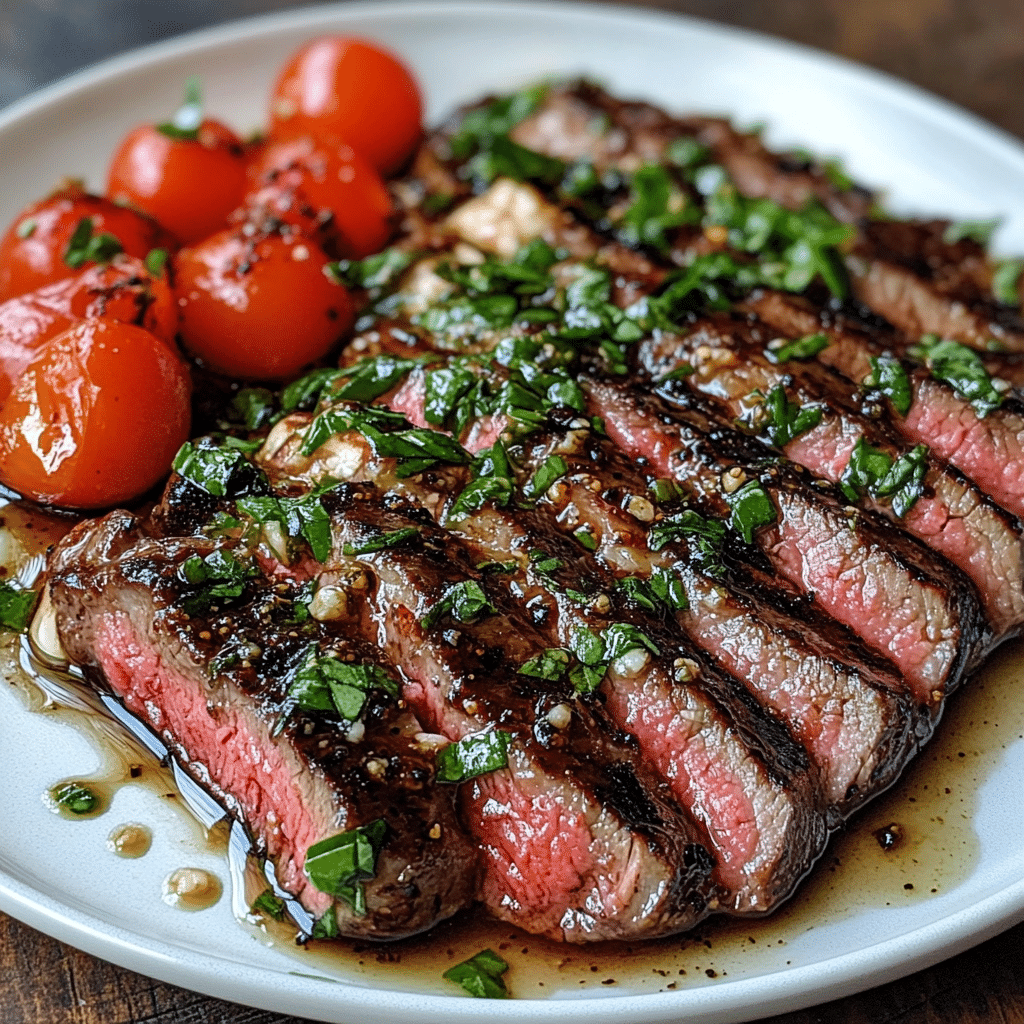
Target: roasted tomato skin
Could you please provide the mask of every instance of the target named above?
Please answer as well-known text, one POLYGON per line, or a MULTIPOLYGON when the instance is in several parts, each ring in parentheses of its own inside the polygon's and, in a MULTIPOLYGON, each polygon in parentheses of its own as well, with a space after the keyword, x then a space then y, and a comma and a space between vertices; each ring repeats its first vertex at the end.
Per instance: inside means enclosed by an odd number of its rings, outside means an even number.
POLYGON ((409 157, 421 137, 422 100, 416 82, 399 59, 381 47, 361 39, 338 36, 322 36, 302 46, 282 68, 271 95, 271 136, 281 139, 309 134, 317 137, 339 139, 349 144, 384 176, 397 171, 409 157))
POLYGON ((140 260, 121 254, 107 264, 90 266, 71 277, 0 303, 0 403, 5 399, 22 373, 49 340, 85 319, 108 319, 142 326, 161 339, 174 351, 177 326, 177 304, 165 274, 153 275, 140 260))
POLYGON ((241 142, 229 128, 213 119, 204 119, 200 126, 196 140, 171 138, 152 125, 142 125, 129 132, 114 154, 108 174, 107 192, 116 201, 129 203, 151 215, 184 245, 193 244, 223 228, 229 215, 239 203, 245 188, 246 163, 241 142))
POLYGON ((282 379, 325 355, 353 323, 354 311, 348 292, 324 271, 330 259, 314 242, 292 232, 252 233, 241 228, 222 231, 192 248, 181 249, 175 260, 175 290, 179 300, 180 332, 185 348, 215 371, 237 377, 270 380, 282 379))
POLYGON ((106 508, 139 497, 166 475, 176 452, 189 435, 190 411, 190 381, 187 367, 165 343, 141 327, 109 321, 87 320, 50 340, 37 354, 0 408, 0 482, 32 500, 74 509, 106 508))
POLYGON ((328 143, 304 136, 292 140, 268 143, 250 167, 250 179, 257 183, 246 195, 242 216, 258 221, 269 217, 293 226, 334 257, 360 259, 383 248, 391 235, 394 210, 390 194, 377 172, 349 146, 343 143, 328 143))
POLYGON ((0 240, 0 302, 74 275, 80 268, 67 263, 68 246, 82 219, 91 218, 93 235, 109 234, 115 237, 126 254, 143 259, 152 249, 174 247, 174 239, 148 216, 116 204, 105 198, 89 194, 79 184, 70 184, 47 198, 26 208, 14 221, 0 240))

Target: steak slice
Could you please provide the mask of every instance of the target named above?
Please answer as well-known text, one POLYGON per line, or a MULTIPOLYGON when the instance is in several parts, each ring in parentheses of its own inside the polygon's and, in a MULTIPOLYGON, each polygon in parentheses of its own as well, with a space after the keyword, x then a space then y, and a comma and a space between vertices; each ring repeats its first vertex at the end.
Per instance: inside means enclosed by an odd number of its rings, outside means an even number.
POLYGON ((600 684, 599 695, 611 720, 634 738, 644 759, 657 769, 678 800, 705 827, 716 864, 719 908, 740 912, 765 910, 779 901, 821 851, 825 839, 824 801, 814 793, 805 753, 779 724, 748 696, 742 686, 689 644, 669 619, 660 620, 630 606, 617 586, 619 578, 562 533, 554 519, 539 509, 514 511, 489 506, 459 517, 450 515, 455 499, 468 482, 468 473, 460 468, 398 480, 385 460, 375 459, 360 436, 342 435, 304 458, 299 451, 300 438, 310 418, 295 415, 279 423, 268 440, 262 460, 273 479, 314 483, 326 477, 369 478, 414 500, 464 543, 476 563, 503 566, 495 578, 526 611, 551 646, 567 652, 579 647, 579 634, 595 636, 626 623, 641 632, 657 653, 640 647, 612 664, 600 684))
POLYGON ((370 688, 358 719, 350 721, 295 705, 289 687, 311 652, 396 673, 374 647, 308 618, 300 625, 295 620, 294 592, 288 583, 253 571, 241 594, 207 603, 186 578, 185 562, 232 552, 230 547, 199 537, 162 539, 148 535, 144 523, 121 511, 80 525, 60 544, 51 561, 49 584, 63 647, 96 687, 108 691, 160 735, 186 771, 250 829, 258 851, 274 863, 278 883, 321 920, 315 933, 390 940, 424 930, 469 904, 473 898, 477 854, 455 819, 451 789, 434 782, 434 749, 439 738, 426 735, 416 718, 383 688, 370 688), (373 877, 364 882, 365 908, 316 889, 303 870, 311 845, 378 820, 387 823, 373 877))
POLYGON ((990 642, 971 583, 954 568, 872 514, 845 506, 785 465, 759 465, 748 440, 720 428, 691 407, 684 420, 677 411, 626 386, 590 379, 585 386, 594 413, 601 416, 612 439, 632 458, 642 458, 657 474, 678 480, 713 517, 730 517, 731 509, 724 487, 757 480, 774 508, 774 522, 759 529, 752 538, 779 573, 810 595, 830 614, 894 661, 910 684, 916 699, 937 711, 946 692, 956 686, 966 670, 980 658, 990 642))
MULTIPOLYGON (((788 458, 837 485, 843 481, 859 444, 884 453, 893 462, 915 459, 881 421, 862 416, 850 393, 849 382, 815 361, 794 359, 782 364, 772 360, 767 346, 773 335, 766 326, 722 315, 698 321, 685 333, 661 332, 639 346, 639 361, 651 378, 665 378, 686 366, 695 371, 679 378, 690 390, 704 394, 721 406, 723 417, 743 424, 770 444, 774 438, 788 458), (794 436, 791 420, 799 408, 818 421, 794 436)), ((902 502, 875 500, 865 493, 859 502, 893 520, 958 566, 979 589, 996 637, 1011 635, 1024 621, 1024 544, 1018 523, 954 469, 922 454, 916 463, 920 477, 902 502)))
MULTIPOLYGON (((948 383, 934 379, 924 367, 904 363, 913 400, 905 417, 893 410, 888 423, 908 440, 929 444, 932 451, 977 483, 992 499, 1019 518, 1024 518, 1024 404, 1017 395, 1007 395, 999 407, 980 417, 969 401, 957 395, 948 383)), ((752 296, 744 305, 786 337, 797 337, 823 331, 831 343, 819 353, 817 358, 859 384, 871 373, 871 358, 886 355, 890 335, 884 334, 881 344, 875 336, 844 317, 817 310, 801 298, 774 292, 765 292, 752 296)))

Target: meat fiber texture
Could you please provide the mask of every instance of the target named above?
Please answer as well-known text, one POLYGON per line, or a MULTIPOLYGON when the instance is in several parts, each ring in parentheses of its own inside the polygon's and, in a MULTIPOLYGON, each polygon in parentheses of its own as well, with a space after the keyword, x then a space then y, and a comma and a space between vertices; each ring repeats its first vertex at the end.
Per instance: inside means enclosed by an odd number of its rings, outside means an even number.
POLYGON ((120 513, 76 529, 51 562, 51 588, 68 652, 165 738, 192 773, 246 821, 288 890, 318 916, 333 908, 341 932, 383 938, 417 931, 475 901, 497 918, 566 942, 651 937, 688 929, 709 913, 765 914, 787 898, 847 817, 893 782, 931 733, 951 692, 1024 622, 1024 408, 1001 375, 1015 380, 1024 333, 1016 305, 994 297, 994 267, 982 244, 941 221, 896 222, 875 216, 872 195, 812 156, 774 153, 719 118, 679 118, 578 81, 480 102, 426 138, 407 177, 394 184, 402 229, 385 256, 340 267, 363 310, 338 364, 279 395, 253 449, 203 441, 145 521, 120 513), (388 835, 365 885, 366 913, 315 889, 302 867, 312 842, 382 819, 388 835), (297 673, 308 648, 384 671, 394 689, 372 689, 355 721, 330 708, 295 710, 297 673), (216 613, 187 614, 182 562, 228 551, 252 572, 216 613), (437 764, 474 741, 502 749, 455 784, 436 782, 437 764))

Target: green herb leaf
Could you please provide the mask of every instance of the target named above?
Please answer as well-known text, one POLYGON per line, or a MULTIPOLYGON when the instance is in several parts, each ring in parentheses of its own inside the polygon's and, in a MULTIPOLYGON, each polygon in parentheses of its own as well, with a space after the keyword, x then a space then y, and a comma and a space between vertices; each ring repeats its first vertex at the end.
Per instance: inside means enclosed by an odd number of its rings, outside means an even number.
POLYGON ((468 623, 485 616, 495 614, 496 610, 489 601, 483 588, 475 580, 465 580, 450 587, 443 596, 419 622, 423 630, 432 630, 446 615, 457 622, 468 623))
POLYGON ((777 512, 775 506, 759 482, 751 480, 730 494, 724 496, 731 509, 730 526, 740 533, 747 545, 753 543, 754 532, 758 527, 774 523, 777 517, 777 512))
POLYGON ((316 939, 331 939, 338 938, 340 934, 337 918, 336 908, 333 904, 321 917, 314 922, 313 928, 311 934, 311 938, 316 939))
POLYGON ((529 501, 537 500, 545 495, 553 484, 568 473, 568 466, 566 460, 560 455, 551 455, 546 458, 523 488, 523 495, 529 501))
POLYGON ((619 235, 626 244, 635 245, 641 244, 653 246, 663 252, 668 250, 670 243, 669 234, 678 227, 699 221, 699 210, 689 205, 683 192, 675 186, 666 168, 659 165, 648 164, 640 167, 630 178, 631 201, 621 218, 618 228, 619 235))
POLYGON ((273 393, 267 388, 241 388, 232 398, 231 409, 234 416, 249 430, 255 431, 269 424, 274 414, 275 402, 273 393))
POLYGON ((655 522, 648 531, 648 546, 653 551, 661 550, 666 544, 676 540, 685 540, 706 574, 718 577, 726 571, 721 559, 727 532, 726 524, 719 520, 706 518, 692 509, 685 509, 655 522))
POLYGON ((585 627, 577 627, 572 633, 570 639, 570 649, 580 663, 585 666, 594 667, 605 665, 607 661, 604 641, 597 635, 585 627))
POLYGON ((692 168, 707 161, 710 155, 710 150, 704 145, 694 138, 680 137, 670 142, 665 151, 665 158, 667 162, 677 167, 685 169, 692 168))
POLYGON ((502 977, 509 968, 508 963, 490 949, 485 949, 469 959, 454 966, 444 973, 444 979, 459 985, 472 996, 480 998, 508 998, 508 993, 502 977))
POLYGON ((203 438, 195 442, 186 442, 177 453, 172 464, 174 471, 214 497, 231 497, 248 494, 261 494, 269 491, 269 483, 264 473, 251 463, 246 456, 252 449, 251 444, 229 437, 219 443, 213 438, 203 438))
POLYGON ((550 648, 523 664, 518 670, 518 674, 554 682, 563 678, 568 670, 570 658, 569 652, 560 648, 550 648))
POLYGON ((252 913, 267 916, 279 921, 283 921, 286 910, 286 906, 283 900, 274 893, 272 889, 267 888, 255 899, 251 906, 252 913))
POLYGON ((761 409, 767 418, 759 425, 772 444, 779 448, 783 448, 796 437, 816 427, 821 421, 824 409, 818 404, 803 406, 788 399, 784 386, 780 384, 774 387, 764 399, 761 409))
POLYGON ((217 548, 203 559, 197 554, 190 555, 178 568, 177 576, 186 587, 186 593, 182 600, 182 609, 190 616, 205 614, 214 605, 227 604, 242 595, 247 582, 257 575, 257 569, 251 562, 239 558, 229 551, 217 548))
POLYGON ((457 784, 478 776, 507 767, 508 763, 507 751, 512 737, 508 732, 488 728, 484 731, 469 735, 441 749, 436 756, 436 780, 441 783, 457 784))
POLYGON ((26 630, 30 622, 39 596, 37 591, 17 587, 6 581, 0 580, 0 629, 20 633, 26 630))
POLYGON ((169 253, 167 249, 157 247, 150 250, 145 257, 144 263, 148 271, 155 277, 159 277, 163 275, 169 257, 169 253))
POLYGON ((337 481, 329 477, 323 480, 308 494, 296 498, 269 496, 243 497, 238 500, 237 509, 257 523, 277 522, 283 527, 289 537, 303 537, 309 545, 314 558, 319 562, 325 561, 330 553, 332 545, 331 520, 322 503, 322 496, 342 485, 337 481))
POLYGON ((779 339, 771 343, 765 353, 768 359, 774 363, 781 363, 796 359, 811 359, 831 344, 827 334, 817 333, 793 340, 779 339))
POLYGON ((994 297, 1001 303, 1018 307, 1022 304, 1019 290, 1021 277, 1024 272, 1024 258, 1014 258, 1000 261, 996 264, 993 274, 992 287, 994 297))
POLYGON ((386 532, 375 538, 365 541, 357 546, 347 542, 343 546, 343 553, 348 556, 366 554, 395 547, 404 544, 412 539, 420 536, 420 530, 415 527, 406 527, 394 531, 386 532))
POLYGON ((343 260, 331 265, 332 269, 340 282, 351 288, 360 288, 375 292, 379 292, 389 287, 412 264, 413 254, 399 249, 392 248, 358 261, 343 260))
POLYGON ((100 804, 100 798, 93 790, 78 782, 67 782, 53 788, 50 792, 52 799, 59 805, 75 815, 86 815, 97 809, 100 804))
POLYGON ((583 525, 573 531, 573 536, 584 549, 591 552, 596 551, 597 547, 597 541, 591 529, 588 525, 583 525))
POLYGON ((318 842, 307 849, 304 871, 314 886, 320 891, 342 899, 349 905, 357 916, 365 916, 366 908, 364 882, 375 877, 377 860, 387 832, 386 822, 381 818, 370 823, 318 842))
POLYGON ((72 269, 78 269, 88 262, 106 263, 115 255, 124 251, 121 243, 117 237, 109 233, 93 234, 93 219, 87 216, 80 219, 65 249, 63 257, 65 264, 72 269))
POLYGON ((928 466, 928 447, 922 444, 893 460, 888 453, 872 446, 860 436, 840 481, 840 487, 849 500, 854 501, 864 492, 876 499, 889 499, 894 513, 901 518, 911 509, 923 490, 923 482, 928 466))
POLYGON ((184 104, 177 110, 170 121, 156 125, 156 130, 167 137, 178 141, 197 141, 203 118, 203 104, 201 84, 197 76, 190 76, 186 83, 184 104))
POLYGON ((381 667, 371 664, 358 664, 342 661, 332 656, 319 654, 315 643, 311 643, 287 691, 286 700, 289 715, 294 709, 335 713, 343 720, 351 722, 358 720, 370 691, 377 689, 396 699, 400 696, 400 686, 381 667))
POLYGON ((606 648, 605 660, 611 662, 634 650, 646 650, 657 656, 660 652, 658 648, 649 637, 635 626, 628 623, 614 623, 601 632, 606 648))
POLYGON ((863 380, 864 388, 877 391, 886 396, 900 415, 905 416, 910 409, 913 399, 913 392, 909 377, 901 362, 895 357, 887 355, 876 357, 870 357, 871 373, 863 380))
POLYGON ((320 402, 325 391, 329 390, 335 381, 344 376, 344 371, 338 369, 323 368, 314 370, 286 386, 281 393, 280 400, 281 408, 284 413, 289 413, 299 409, 314 409, 320 402))
POLYGON ((645 611, 656 613, 666 610, 670 613, 688 609, 689 602, 681 580, 669 570, 660 566, 654 566, 651 577, 647 579, 636 576, 625 577, 617 581, 616 589, 624 595, 630 603, 645 611))
POLYGON ((911 354, 925 361, 935 379, 948 383, 959 397, 969 402, 979 417, 983 418, 1002 404, 1004 396, 995 386, 978 353, 959 342, 942 339, 933 334, 923 336, 920 344, 911 349, 911 354))
POLYGON ((499 440, 491 448, 481 451, 474 457, 471 468, 472 481, 462 490, 448 514, 449 521, 456 522, 482 507, 490 500, 498 507, 505 507, 511 502, 515 478, 504 444, 499 440))
POLYGON ((364 358, 352 366, 344 368, 330 378, 331 401, 344 400, 365 403, 372 402, 389 390, 421 364, 419 360, 398 358, 385 355, 364 358))
POLYGON ((948 244, 954 244, 965 239, 970 239, 984 246, 988 244, 994 232, 1000 226, 1001 218, 997 217, 992 219, 980 220, 967 220, 950 222, 943 233, 943 241, 948 244))

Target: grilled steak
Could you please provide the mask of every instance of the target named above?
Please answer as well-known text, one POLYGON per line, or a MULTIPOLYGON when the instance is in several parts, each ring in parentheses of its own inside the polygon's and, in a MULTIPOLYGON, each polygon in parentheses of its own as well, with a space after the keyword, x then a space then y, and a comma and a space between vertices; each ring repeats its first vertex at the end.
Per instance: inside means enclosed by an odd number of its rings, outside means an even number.
POLYGON ((764 913, 785 898, 850 813, 892 782, 938 722, 947 695, 1024 621, 1024 410, 989 371, 1002 365, 988 342, 1024 349, 1017 312, 993 296, 993 270, 982 245, 945 223, 872 220, 873 197, 825 161, 771 150, 717 118, 679 118, 578 82, 490 99, 460 112, 424 142, 408 177, 394 184, 404 223, 385 255, 338 266, 364 310, 335 370, 323 367, 280 392, 255 436, 209 437, 184 449, 161 502, 143 521, 121 512, 77 529, 53 556, 50 582, 64 644, 93 680, 160 732, 190 771, 247 822, 285 889, 343 933, 387 939, 423 928, 476 899, 495 917, 567 942, 658 936, 688 928, 709 912, 764 913), (321 843, 358 841, 374 855, 359 874, 328 885, 314 866, 321 843))

